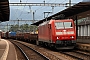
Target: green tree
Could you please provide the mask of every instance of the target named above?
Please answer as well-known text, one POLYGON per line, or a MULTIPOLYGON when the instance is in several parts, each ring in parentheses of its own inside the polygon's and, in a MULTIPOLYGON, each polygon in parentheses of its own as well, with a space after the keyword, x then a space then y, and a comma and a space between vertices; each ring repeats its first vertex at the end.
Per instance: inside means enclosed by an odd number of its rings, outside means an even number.
POLYGON ((9 30, 10 31, 11 31, 18 32, 16 31, 25 32, 32 32, 37 31, 37 29, 38 27, 34 25, 24 24, 22 25, 18 26, 20 25, 12 25, 9 30))
POLYGON ((11 26, 9 30, 9 31, 13 31, 16 32, 18 30, 19 26, 17 25, 11 25, 11 26))

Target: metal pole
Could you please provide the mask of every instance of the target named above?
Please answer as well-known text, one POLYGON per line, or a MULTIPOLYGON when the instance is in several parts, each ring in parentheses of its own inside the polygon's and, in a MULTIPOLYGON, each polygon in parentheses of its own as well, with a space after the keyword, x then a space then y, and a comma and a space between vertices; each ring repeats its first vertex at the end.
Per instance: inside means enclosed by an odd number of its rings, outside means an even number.
POLYGON ((77 15, 75 19, 76 21, 76 40, 78 36, 78 26, 77 15))
POLYGON ((54 6, 52 6, 52 14, 54 11, 54 6))
POLYGON ((69 0, 69 8, 71 5, 71 0, 69 0))
MULTIPOLYGON (((31 6, 29 6, 30 11, 31 13, 31 6)), ((28 13, 29 13, 29 12, 28 11, 28 13)))
POLYGON ((8 31, 8 22, 7 24, 7 33, 8 31))
POLYGON ((20 0, 20 4, 22 1, 20 0))
POLYGON ((33 24, 35 19, 34 18, 34 11, 33 14, 33 24))
POLYGON ((45 17, 45 11, 44 13, 44 19, 45 17))
POLYGON ((43 1, 44 3, 44 7, 45 5, 45 0, 43 1))
MULTIPOLYGON (((35 13, 33 11, 33 24, 34 22, 35 18, 34 20, 34 15, 35 13)), ((33 26, 33 31, 35 35, 35 26, 33 26)))
POLYGON ((44 12, 44 17, 45 19, 45 13, 47 13, 47 16, 46 17, 48 17, 49 13, 53 13, 51 12, 44 12))
POLYGON ((19 29, 19 19, 18 21, 18 31, 19 29))

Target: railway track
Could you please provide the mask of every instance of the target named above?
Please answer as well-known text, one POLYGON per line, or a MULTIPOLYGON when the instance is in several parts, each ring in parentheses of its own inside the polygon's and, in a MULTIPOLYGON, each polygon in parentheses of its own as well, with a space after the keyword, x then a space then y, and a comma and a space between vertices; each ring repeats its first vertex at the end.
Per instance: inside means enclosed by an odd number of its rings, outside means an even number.
POLYGON ((23 59, 28 60, 49 60, 49 58, 48 58, 39 52, 35 50, 34 49, 27 46, 18 42, 14 42, 16 41, 12 42, 14 41, 11 42, 18 47, 22 53, 24 57, 25 58, 19 58, 19 60, 23 59))
POLYGON ((19 41, 16 41, 23 44, 24 44, 29 47, 33 48, 33 49, 38 51, 43 55, 47 57, 48 57, 49 60, 67 60, 67 59, 59 55, 57 57, 57 52, 53 53, 55 51, 52 51, 42 47, 31 44, 19 41))
MULTIPOLYGON (((78 50, 64 51, 55 51, 49 50, 45 48, 38 46, 30 44, 24 42, 18 41, 20 43, 32 48, 34 50, 35 50, 39 52, 46 57, 48 57, 49 60, 90 60, 90 52, 82 51, 83 50, 78 50)), ((28 50, 29 50, 29 49, 28 48, 28 50)), ((38 57, 37 56, 37 58, 38 58, 38 57)), ((39 60, 40 60, 40 59, 39 58, 39 60)))
POLYGON ((90 52, 88 52, 80 50, 73 50, 69 52, 61 52, 60 50, 60 53, 64 54, 70 57, 74 60, 90 60, 90 52))

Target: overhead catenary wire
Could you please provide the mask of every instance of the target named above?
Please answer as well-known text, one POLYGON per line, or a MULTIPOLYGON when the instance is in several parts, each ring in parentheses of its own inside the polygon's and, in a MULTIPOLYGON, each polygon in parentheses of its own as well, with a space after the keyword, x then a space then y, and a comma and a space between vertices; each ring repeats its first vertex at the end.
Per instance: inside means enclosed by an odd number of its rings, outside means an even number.
MULTIPOLYGON (((17 19, 19 19, 19 18, 22 14, 24 10, 25 6, 24 7, 22 10, 22 11, 17 19)), ((37 12, 39 10, 36 9, 35 11, 37 12)), ((50 2, 52 0, 47 1, 50 2)), ((55 3, 56 1, 56 0, 53 2, 55 3)), ((44 6, 43 10, 45 8, 46 9, 44 6)), ((36 15, 38 16, 37 13, 36 15)), ((26 0, 26 2, 27 2, 27 1, 26 0)), ((39 7, 39 9, 40 9, 40 8, 39 7)), ((42 12, 42 14, 43 14, 43 13, 42 12)))
MULTIPOLYGON (((44 8, 46 9, 46 7, 43 8, 43 6, 40 8, 36 9, 36 11, 41 9, 41 8, 45 9, 44 8)), ((41 16, 36 15, 39 17, 41 17, 43 13, 41 13, 41 16)), ((49 0, 48 3, 51 1, 52 0, 49 0)), ((44 4, 46 1, 44 0, 44 4)))
MULTIPOLYGON (((46 7, 43 8, 43 6, 39 8, 36 9, 36 11, 41 9, 42 8, 44 9, 46 7)), ((46 1, 45 0, 42 2, 46 3, 46 1)), ((51 1, 52 0, 49 0, 48 3, 51 1)))
MULTIPOLYGON (((15 14, 13 14, 13 17, 18 17, 17 16, 17 14, 19 6, 18 6, 16 10, 15 9, 15 14)), ((16 19, 17 19, 18 18, 16 18, 16 19)))
MULTIPOLYGON (((19 18, 22 14, 24 10, 25 6, 24 7, 20 15, 19 14, 19 18)), ((29 0, 26 0, 26 4, 27 2, 29 0)))
MULTIPOLYGON (((24 10, 25 6, 24 5, 24 9, 23 7, 21 14, 20 12, 19 18, 21 16, 24 10)), ((47 1, 50 2, 52 0, 47 1)), ((37 11, 37 10, 38 9, 34 10, 37 11)), ((19 19, 18 17, 17 19, 19 19)), ((56 1, 57 0, 55 0, 55 1, 56 1)), ((55 3, 55 2, 54 1, 54 3, 55 3)), ((39 7, 39 9, 40 9, 40 8, 39 7)), ((42 14, 43 14, 43 13, 42 12, 42 14)), ((37 14, 37 16, 38 16, 38 15, 37 14)))
MULTIPOLYGON (((15 11, 15 14, 12 16, 15 17, 17 17, 17 13, 19 8, 19 5, 15 11)), ((20 4, 22 1, 20 0, 20 4)), ((17 19, 18 18, 16 18, 16 19, 17 19)))
MULTIPOLYGON (((24 6, 20 14, 16 19, 17 20, 18 18, 18 26, 19 24, 19 18, 22 14, 24 10, 25 6, 24 6)), ((16 14, 18 14, 16 10, 16 12, 14 16, 16 15, 17 16, 16 14)), ((20 4, 22 1, 20 0, 20 4)), ((25 2, 27 3, 28 0, 25 2)), ((18 6, 18 8, 19 8, 19 7, 18 6)), ((17 10, 18 10, 18 9, 17 8, 17 10)), ((22 18, 21 17, 21 19, 22 19, 22 18)))
MULTIPOLYGON (((43 8, 43 6, 38 8, 34 11, 37 12, 37 10, 41 10, 39 9, 43 8)), ((45 0, 42 2, 45 3, 45 0)), ((30 5, 29 8, 30 9, 31 9, 30 5)), ((35 13, 35 15, 36 15, 36 14, 35 13)), ((38 16, 38 15, 37 14, 37 16, 38 16)))
MULTIPOLYGON (((43 11, 40 16, 36 15, 39 17, 42 17, 43 11)), ((54 3, 57 1, 55 0, 54 0, 53 4, 54 3)), ((48 3, 51 1, 52 0, 49 0, 48 3)), ((42 8, 44 9, 45 8, 46 10, 46 7, 42 8)), ((39 10, 41 9, 36 9, 39 10)), ((51 10, 51 9, 50 8, 50 10, 51 10)))
MULTIPOLYGON (((60 3, 62 3, 66 2, 66 0, 65 0, 60 3)), ((58 0, 56 0, 52 3, 54 3, 58 0)), ((43 15, 39 16, 40 17, 43 15)), ((48 16, 50 16, 49 14, 48 16)), ((46 8, 45 7, 45 9, 46 9, 46 8)), ((50 8, 50 10, 51 10, 51 9, 50 8)), ((43 14, 43 13, 42 12, 42 14, 43 14)), ((52 15, 52 14, 51 13, 51 15, 52 15)))

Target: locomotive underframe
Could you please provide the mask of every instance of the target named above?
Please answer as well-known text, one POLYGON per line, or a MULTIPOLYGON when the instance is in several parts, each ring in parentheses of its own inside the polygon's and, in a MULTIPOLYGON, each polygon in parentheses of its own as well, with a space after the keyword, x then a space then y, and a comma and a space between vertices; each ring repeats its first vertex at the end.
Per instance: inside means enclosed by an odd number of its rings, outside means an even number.
POLYGON ((52 43, 48 42, 38 41, 39 44, 37 45, 43 45, 56 48, 57 49, 74 49, 74 48, 76 45, 76 40, 57 40, 56 43, 52 43))

